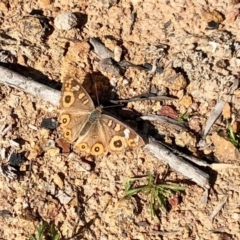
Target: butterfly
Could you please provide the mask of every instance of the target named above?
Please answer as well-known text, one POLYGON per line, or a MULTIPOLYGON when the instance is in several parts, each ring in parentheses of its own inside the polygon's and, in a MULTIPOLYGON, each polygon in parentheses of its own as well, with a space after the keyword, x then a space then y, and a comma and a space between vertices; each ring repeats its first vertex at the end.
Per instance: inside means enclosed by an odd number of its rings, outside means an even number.
POLYGON ((60 118, 59 116, 60 127, 63 133, 63 137, 71 143, 73 143, 74 150, 97 156, 107 152, 118 153, 128 148, 132 149, 134 148, 143 146, 144 142, 140 135, 139 135, 132 129, 124 123, 109 115, 102 114, 102 106, 95 107, 91 98, 81 84, 77 80, 69 78, 63 84, 62 93, 60 101, 60 118))

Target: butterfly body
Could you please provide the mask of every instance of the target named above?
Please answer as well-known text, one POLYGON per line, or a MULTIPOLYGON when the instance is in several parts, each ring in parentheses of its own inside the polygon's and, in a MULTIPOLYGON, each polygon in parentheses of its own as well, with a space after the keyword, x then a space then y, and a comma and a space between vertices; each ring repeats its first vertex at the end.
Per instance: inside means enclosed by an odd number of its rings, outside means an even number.
POLYGON ((97 108, 91 112, 87 121, 84 125, 80 133, 80 136, 82 136, 86 134, 88 132, 92 125, 93 124, 99 119, 101 115, 102 107, 98 107, 100 108, 97 108))
POLYGON ((62 95, 60 105, 61 109, 60 120, 60 126, 63 132, 63 135, 69 142, 74 143, 74 149, 78 151, 87 153, 95 156, 100 155, 106 152, 120 152, 128 148, 133 148, 143 146, 145 141, 133 130, 122 122, 111 116, 106 114, 102 114, 102 106, 95 108, 92 100, 86 91, 76 80, 70 79, 65 82, 63 86, 62 95))

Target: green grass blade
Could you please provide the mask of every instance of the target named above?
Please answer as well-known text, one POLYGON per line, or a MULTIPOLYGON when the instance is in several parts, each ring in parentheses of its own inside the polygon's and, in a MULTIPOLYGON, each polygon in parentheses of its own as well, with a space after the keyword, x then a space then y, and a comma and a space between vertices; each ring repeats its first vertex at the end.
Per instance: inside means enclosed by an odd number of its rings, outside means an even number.
POLYGON ((38 240, 42 240, 44 235, 46 231, 47 226, 45 222, 41 223, 37 228, 37 234, 38 234, 37 238, 38 240))
POLYGON ((154 183, 154 178, 152 174, 150 173, 148 173, 147 180, 148 184, 146 185, 153 185, 154 183))
POLYGON ((166 212, 167 211, 166 207, 167 203, 167 198, 163 195, 161 193, 157 192, 156 197, 158 205, 160 209, 166 212))
POLYGON ((59 240, 60 236, 60 235, 56 229, 54 224, 51 224, 50 228, 50 232, 53 239, 54 240, 59 240))
POLYGON ((151 217, 152 220, 155 215, 154 204, 155 203, 154 199, 155 195, 154 197, 155 193, 155 190, 153 189, 151 189, 150 196, 150 207, 149 205, 150 209, 150 213, 151 217))
POLYGON ((182 191, 186 189, 188 187, 176 185, 164 184, 160 184, 156 186, 158 187, 156 188, 168 189, 174 191, 182 191))
POLYGON ((139 178, 141 177, 132 178, 128 179, 125 184, 125 191, 127 191, 132 188, 135 182, 143 179, 147 177, 145 176, 143 177, 139 178))
POLYGON ((60 238, 60 234, 58 232, 57 234, 53 236, 53 240, 59 240, 60 238))
POLYGON ((130 189, 126 191, 125 192, 124 197, 130 197, 134 195, 135 195, 141 191, 143 191, 146 186, 141 186, 139 187, 135 187, 137 188, 130 189))

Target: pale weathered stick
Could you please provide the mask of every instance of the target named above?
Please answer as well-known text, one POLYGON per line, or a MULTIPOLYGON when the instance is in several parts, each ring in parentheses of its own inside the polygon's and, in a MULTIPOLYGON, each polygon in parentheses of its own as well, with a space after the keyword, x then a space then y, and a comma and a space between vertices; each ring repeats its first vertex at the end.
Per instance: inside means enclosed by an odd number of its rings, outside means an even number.
POLYGON ((222 209, 228 198, 228 195, 224 196, 221 202, 216 206, 215 207, 210 217, 210 219, 212 222, 215 217, 220 211, 222 209))
POLYGON ((134 97, 129 99, 115 100, 111 100, 109 101, 115 104, 118 104, 132 102, 136 101, 157 100, 159 101, 164 100, 176 100, 176 98, 174 98, 166 96, 149 96, 144 97, 134 97))
POLYGON ((151 121, 156 121, 162 124, 165 124, 170 125, 174 127, 174 129, 181 131, 182 130, 188 131, 187 127, 182 123, 180 123, 180 122, 176 120, 165 116, 156 115, 152 114, 148 114, 150 115, 141 116, 141 119, 151 121))
POLYGON ((168 149, 160 144, 155 140, 153 138, 149 138, 149 142, 148 144, 144 146, 144 150, 148 151, 154 156, 161 161, 162 161, 167 164, 175 171, 183 175, 187 178, 190 179, 196 183, 200 186, 206 189, 210 189, 209 180, 209 175, 191 164, 183 159, 178 157, 174 154, 168 149))
POLYGON ((222 113, 223 107, 225 103, 225 102, 221 100, 222 101, 219 101, 211 112, 206 124, 203 136, 202 135, 202 139, 205 139, 210 129, 214 123, 220 115, 222 113))
POLYGON ((54 105, 57 106, 59 105, 60 97, 60 91, 51 88, 45 85, 38 83, 32 79, 23 76, 8 69, 1 66, 0 67, 0 83, 4 84, 8 86, 12 87, 36 97, 45 101, 49 102, 54 105))

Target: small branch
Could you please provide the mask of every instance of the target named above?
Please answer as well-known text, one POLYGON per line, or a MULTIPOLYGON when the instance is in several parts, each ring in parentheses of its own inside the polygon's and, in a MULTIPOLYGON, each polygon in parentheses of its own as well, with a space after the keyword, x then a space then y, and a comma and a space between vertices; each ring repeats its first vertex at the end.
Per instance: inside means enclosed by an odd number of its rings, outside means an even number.
POLYGON ((212 222, 215 217, 221 210, 226 202, 228 198, 228 195, 224 196, 224 197, 220 203, 218 203, 217 207, 216 205, 210 217, 210 219, 212 222))
POLYGON ((0 66, 0 83, 12 87, 36 97, 48 102, 56 106, 60 105, 59 104, 60 98, 60 92, 45 85, 38 83, 32 79, 30 78, 25 77, 17 73, 16 73, 9 69, 0 66))
POLYGON ((152 114, 148 114, 150 115, 141 116, 141 119, 151 121, 156 121, 161 124, 165 124, 175 127, 173 128, 179 131, 183 130, 188 131, 189 129, 182 123, 176 120, 165 116, 161 116, 152 114))
POLYGON ((203 138, 204 140, 209 131, 212 126, 222 112, 224 104, 225 104, 225 102, 221 100, 222 101, 219 101, 211 112, 206 124, 206 125, 202 139, 203 138))
POLYGON ((154 100, 160 101, 165 100, 176 100, 176 98, 174 98, 166 96, 146 96, 148 95, 145 96, 133 97, 129 99, 113 100, 111 100, 109 101, 115 104, 118 104, 132 102, 139 101, 154 100))
POLYGON ((150 137, 149 142, 146 146, 145 144, 144 150, 147 150, 154 156, 158 159, 169 165, 173 170, 181 174, 187 178, 192 180, 193 181, 197 184, 205 189, 209 189, 210 188, 209 181, 209 175, 193 165, 187 161, 183 159, 178 157, 173 153, 169 150, 160 144, 154 139, 150 137))

